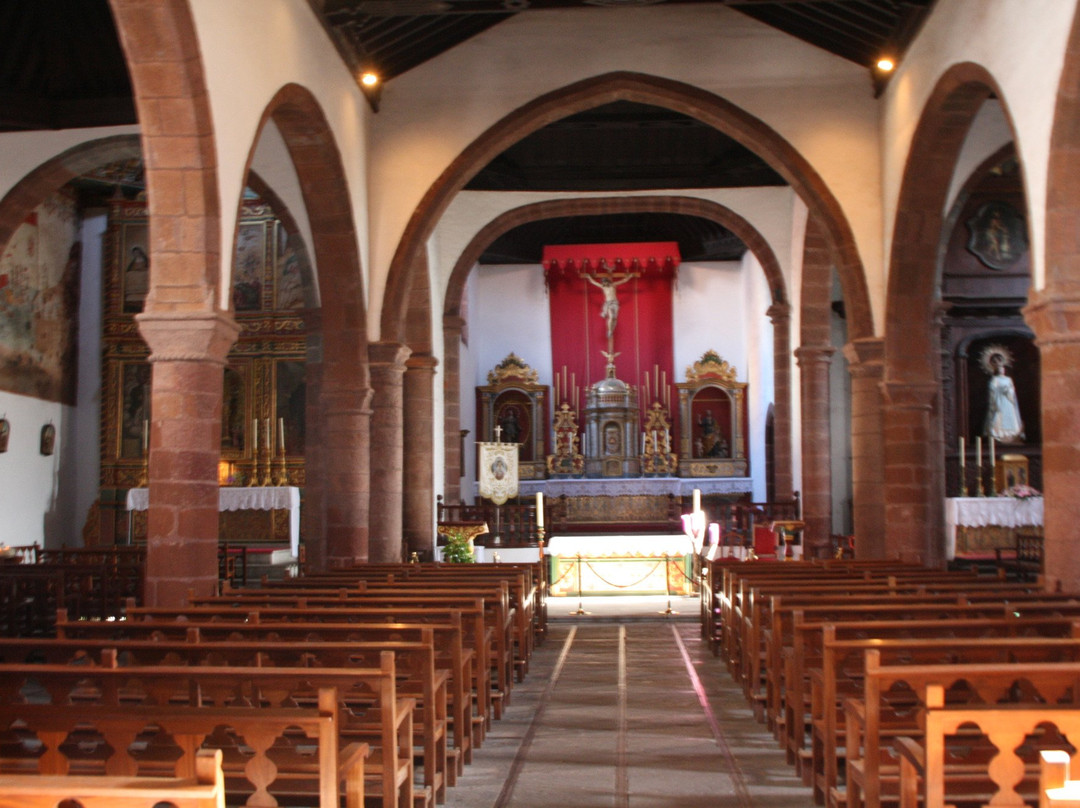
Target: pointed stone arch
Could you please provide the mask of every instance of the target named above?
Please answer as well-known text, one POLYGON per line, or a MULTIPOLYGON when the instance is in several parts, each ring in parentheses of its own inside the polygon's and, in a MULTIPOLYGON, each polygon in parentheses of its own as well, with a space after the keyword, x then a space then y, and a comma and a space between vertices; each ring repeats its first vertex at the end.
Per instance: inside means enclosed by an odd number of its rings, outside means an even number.
POLYGON ((518 226, 543 219, 621 213, 663 213, 701 217, 719 223, 740 238, 761 265, 772 297, 772 304, 765 313, 773 320, 774 389, 776 420, 775 448, 777 497, 789 499, 793 491, 792 463, 790 307, 785 282, 779 262, 767 241, 747 220, 721 204, 700 198, 677 196, 632 196, 549 200, 522 206, 505 212, 484 226, 470 241, 456 262, 449 281, 443 307, 445 367, 445 420, 444 440, 447 460, 445 486, 448 501, 455 502, 461 497, 457 475, 460 457, 460 416, 458 362, 457 352, 464 323, 460 308, 463 292, 469 274, 486 248, 502 235, 518 226))
POLYGON ((1080 188, 1075 180, 1080 173, 1080 26, 1080 10, 1073 19, 1055 111, 1048 171, 1045 228, 1045 280, 1043 287, 1032 292, 1024 315, 1035 333, 1040 351, 1042 397, 1045 557, 1046 587, 1072 589, 1080 585, 1080 556, 1075 552, 1080 543, 1080 498, 1076 497, 1077 471, 1080 467, 1080 435, 1075 425, 1080 423, 1080 304, 1080 246, 1075 235, 1080 232, 1080 188))
POLYGON ((309 540, 307 551, 314 569, 351 563, 368 559, 370 476, 370 385, 362 270, 348 184, 333 133, 317 100, 305 87, 291 83, 280 88, 266 107, 248 155, 248 172, 266 122, 272 120, 280 132, 297 174, 312 233, 311 255, 321 303, 319 310, 305 312, 308 326, 306 468, 304 531, 309 540))
POLYGON ((629 72, 616 72, 584 80, 544 95, 511 112, 473 141, 448 167, 425 194, 406 227, 390 267, 381 321, 382 339, 399 339, 405 328, 409 294, 415 272, 421 271, 426 242, 452 199, 478 171, 510 145, 547 124, 583 110, 622 99, 678 111, 719 129, 766 160, 795 190, 822 224, 833 261, 841 280, 853 337, 870 336, 874 331, 866 282, 853 235, 839 204, 815 170, 789 143, 763 122, 717 95, 673 80, 629 72))
POLYGON ((940 314, 939 297, 941 248, 946 234, 945 223, 947 195, 960 151, 981 105, 990 97, 1005 98, 991 74, 979 64, 957 63, 942 75, 926 103, 911 144, 900 190, 890 256, 885 328, 883 400, 884 438, 884 551, 929 563, 940 563, 944 552, 944 486, 940 388, 940 314))

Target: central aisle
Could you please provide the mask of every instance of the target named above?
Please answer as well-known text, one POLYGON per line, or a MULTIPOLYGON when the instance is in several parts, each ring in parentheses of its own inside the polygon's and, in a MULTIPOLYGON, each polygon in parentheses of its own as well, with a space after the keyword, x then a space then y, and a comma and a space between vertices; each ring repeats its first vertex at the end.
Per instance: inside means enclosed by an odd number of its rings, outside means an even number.
POLYGON ((587 617, 550 623, 550 637, 535 656, 527 680, 515 687, 510 705, 449 795, 447 808, 547 808, 654 807, 811 808, 812 796, 785 760, 775 740, 756 722, 739 689, 733 685, 722 663, 703 648, 696 621, 664 619, 598 620, 587 617))

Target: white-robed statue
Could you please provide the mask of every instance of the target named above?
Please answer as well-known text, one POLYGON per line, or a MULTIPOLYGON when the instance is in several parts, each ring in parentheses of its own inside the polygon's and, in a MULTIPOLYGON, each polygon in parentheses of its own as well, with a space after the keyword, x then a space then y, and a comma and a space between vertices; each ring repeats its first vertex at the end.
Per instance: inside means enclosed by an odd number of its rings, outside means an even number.
POLYGON ((1022 443, 1025 437, 1014 382, 1006 373, 1006 368, 1012 364, 1012 356, 1003 346, 993 345, 988 347, 982 352, 981 365, 991 376, 988 387, 988 404, 983 433, 1001 443, 1022 443))

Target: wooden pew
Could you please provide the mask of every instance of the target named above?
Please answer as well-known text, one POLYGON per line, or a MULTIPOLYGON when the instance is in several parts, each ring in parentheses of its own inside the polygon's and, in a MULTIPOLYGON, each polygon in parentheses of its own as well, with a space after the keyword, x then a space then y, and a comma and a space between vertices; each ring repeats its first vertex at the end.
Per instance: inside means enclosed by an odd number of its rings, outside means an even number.
MULTIPOLYGON (((1039 758, 1040 746, 1050 745, 1054 750, 1069 742, 1080 747, 1080 709, 1059 707, 1008 705, 976 705, 946 706, 944 687, 932 684, 925 689, 925 731, 921 740, 904 736, 895 739, 894 744, 900 763, 899 808, 943 808, 955 801, 975 802, 1008 808, 1021 808, 1041 793, 1039 758), (980 747, 989 752, 993 762, 976 758, 980 747), (1058 734, 1046 732, 1051 725, 1058 734)), ((1066 767, 1070 759, 1065 753, 1066 767)))
POLYGON ((197 750, 205 744, 217 750, 225 789, 231 804, 268 805, 276 797, 315 799, 321 808, 337 808, 345 796, 347 808, 363 808, 364 762, 369 750, 365 743, 339 744, 337 690, 331 687, 319 689, 316 708, 281 707, 277 708, 157 704, 153 706, 122 704, 8 702, 0 707, 0 721, 7 736, 14 734, 20 740, 4 745, 0 765, 6 773, 33 772, 33 776, 63 777, 69 775, 123 777, 194 777, 198 771, 197 750))
POLYGON ((270 623, 219 620, 208 622, 178 621, 73 621, 62 611, 57 618, 57 632, 61 642, 87 640, 110 647, 121 641, 146 642, 210 642, 217 644, 251 642, 279 642, 305 648, 321 643, 339 644, 374 643, 392 647, 397 641, 424 642, 429 632, 434 639, 437 667, 447 672, 448 712, 451 718, 457 775, 461 773, 463 765, 471 762, 472 748, 482 743, 485 720, 479 698, 472 690, 475 679, 473 650, 465 646, 461 614, 454 610, 441 621, 361 623, 300 622, 270 623))
POLYGON ((993 626, 988 623, 978 628, 980 636, 965 637, 947 636, 950 624, 938 621, 940 636, 912 638, 881 639, 875 638, 836 640, 826 636, 822 667, 813 672, 811 760, 803 780, 813 784, 815 800, 821 801, 838 786, 837 778, 842 757, 839 751, 844 743, 843 700, 859 694, 863 684, 864 653, 869 649, 876 650, 884 664, 951 664, 1080 661, 1080 637, 1045 638, 1008 636, 989 636, 996 630, 1009 631, 1009 625, 1004 623, 993 626))
POLYGON ((52 808, 74 802, 85 808, 153 808, 163 803, 178 808, 225 808, 225 788, 222 770, 222 750, 203 749, 196 754, 194 777, 172 778, 41 775, 0 775, 0 808, 52 808))
POLYGON ((11 663, 74 664, 92 663, 106 653, 122 666, 185 665, 192 666, 275 667, 379 668, 383 651, 394 653, 398 693, 415 699, 414 743, 421 751, 423 786, 429 789, 439 803, 445 801, 446 789, 456 778, 456 768, 448 768, 447 670, 436 670, 433 629, 422 628, 420 641, 341 642, 337 643, 317 642, 291 643, 264 639, 254 641, 233 639, 223 642, 205 642, 192 632, 183 640, 68 639, 0 640, 0 661, 11 663))
POLYGON ((427 604, 417 601, 398 606, 380 605, 321 607, 276 607, 247 610, 210 607, 131 609, 128 622, 178 620, 209 622, 224 621, 260 622, 273 624, 295 622, 318 624, 323 622, 338 623, 412 622, 435 624, 449 622, 453 613, 459 616, 464 645, 473 649, 473 687, 486 728, 492 716, 501 717, 494 707, 497 701, 491 674, 493 668, 502 668, 501 662, 491 662, 494 651, 501 649, 505 654, 505 645, 496 645, 496 625, 500 619, 495 612, 489 613, 482 598, 463 598, 427 604))
POLYGON ((845 703, 846 725, 846 790, 843 796, 847 808, 879 808, 884 794, 899 799, 899 766, 883 760, 882 750, 890 745, 890 739, 902 736, 922 737, 919 721, 925 713, 927 687, 940 685, 949 700, 963 698, 989 704, 1009 703, 1044 708, 1048 705, 1072 705, 1080 696, 1080 662, 1049 663, 932 665, 881 665, 879 653, 872 649, 865 652, 865 679, 862 698, 849 698, 845 703))
POLYGON ((371 742, 371 754, 364 767, 367 793, 381 798, 384 808, 413 808, 413 700, 397 698, 394 654, 383 651, 381 668, 249 668, 150 666, 107 667, 40 665, 0 665, 0 705, 9 710, 18 707, 20 715, 42 704, 25 704, 27 688, 32 688, 38 702, 66 707, 62 712, 74 720, 93 704, 119 715, 137 705, 149 709, 152 715, 176 704, 215 709, 239 706, 256 709, 281 708, 318 699, 320 689, 335 688, 338 705, 338 731, 341 742, 371 742), (71 704, 80 704, 77 711, 71 709, 71 704))

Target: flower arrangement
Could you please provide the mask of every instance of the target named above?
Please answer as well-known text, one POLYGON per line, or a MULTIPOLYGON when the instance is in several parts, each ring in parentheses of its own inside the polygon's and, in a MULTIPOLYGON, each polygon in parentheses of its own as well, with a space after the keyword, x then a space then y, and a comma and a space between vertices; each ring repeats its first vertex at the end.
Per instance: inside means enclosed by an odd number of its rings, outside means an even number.
POLYGON ((1019 499, 1028 499, 1042 496, 1041 492, 1027 485, 1020 484, 1007 488, 1002 493, 1003 495, 1019 499))
POLYGON ((475 559, 471 540, 465 531, 457 532, 448 532, 442 554, 442 561, 449 563, 473 563, 475 559))

